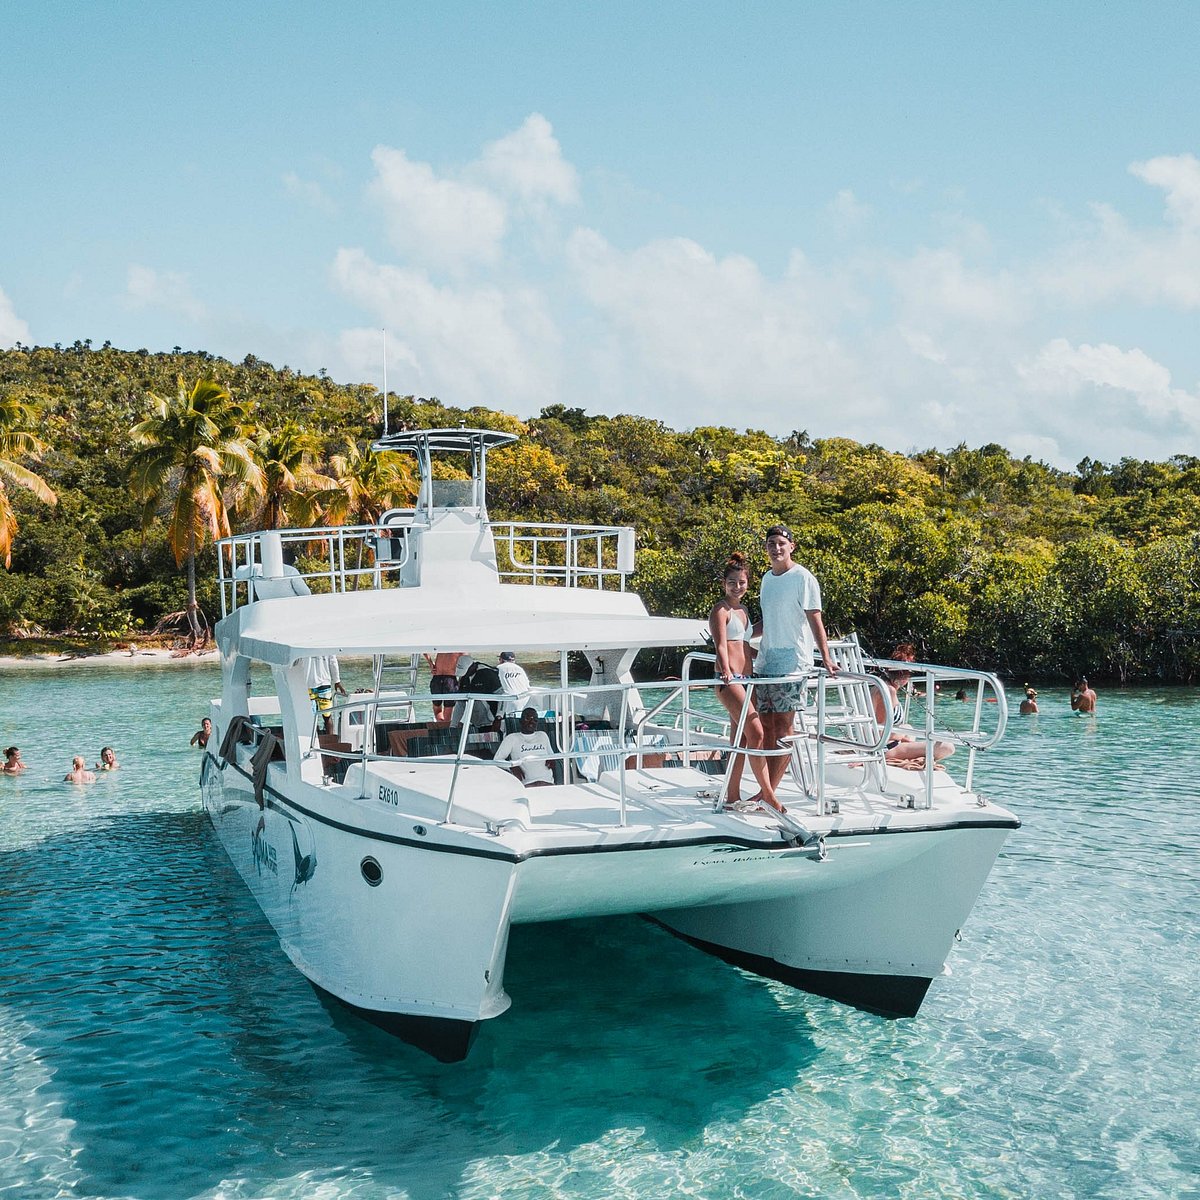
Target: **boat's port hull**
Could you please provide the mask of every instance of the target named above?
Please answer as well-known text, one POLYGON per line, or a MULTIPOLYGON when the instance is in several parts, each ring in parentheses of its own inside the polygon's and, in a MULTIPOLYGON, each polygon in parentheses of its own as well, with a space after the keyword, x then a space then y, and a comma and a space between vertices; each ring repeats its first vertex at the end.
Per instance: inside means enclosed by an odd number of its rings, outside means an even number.
POLYGON ((474 1022, 427 1016, 413 1016, 402 1013, 369 1009, 347 1003, 313 983, 314 988, 322 998, 343 1008, 387 1033, 423 1051, 442 1063, 462 1062, 468 1055, 479 1028, 479 1022, 474 1022))

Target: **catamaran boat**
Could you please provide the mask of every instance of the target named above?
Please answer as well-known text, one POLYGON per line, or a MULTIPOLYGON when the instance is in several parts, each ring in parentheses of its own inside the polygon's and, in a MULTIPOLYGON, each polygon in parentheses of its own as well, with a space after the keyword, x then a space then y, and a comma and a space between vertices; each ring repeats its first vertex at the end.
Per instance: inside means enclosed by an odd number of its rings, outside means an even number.
POLYGON ((633 529, 490 521, 485 504, 487 454, 515 438, 496 431, 457 428, 385 435, 373 449, 415 455, 420 482, 415 507, 388 511, 377 526, 255 532, 224 539, 218 548, 223 617, 215 629, 224 673, 201 777, 202 800, 218 837, 297 968, 321 991, 446 1062, 465 1057, 479 1025, 510 1007, 503 976, 512 924, 638 913, 714 956, 752 972, 887 1017, 914 1016, 944 961, 1017 817, 979 795, 973 783, 976 756, 1002 736, 1007 713, 1003 688, 993 675, 926 664, 867 662, 854 637, 832 642, 839 673, 813 669, 792 738, 780 798, 786 810, 733 811, 724 803, 733 771, 748 773, 740 723, 731 729, 713 698, 713 658, 704 620, 654 617, 627 585, 636 558, 633 529), (558 665, 557 678, 533 696, 552 783, 527 787, 494 753, 520 719, 511 698, 492 690, 456 691, 452 724, 432 717, 446 697, 422 686, 421 657, 458 654, 493 663, 500 650, 558 665), (886 759, 894 716, 877 721, 872 700, 885 686, 869 666, 912 670, 922 712, 912 717, 910 736, 927 741, 926 770, 904 770, 886 759), (373 687, 338 698, 327 723, 308 690, 313 660, 370 662, 373 687), (657 662, 666 648, 679 675, 658 682, 634 676, 639 653, 657 662), (938 739, 963 750, 947 771, 933 766, 938 739), (938 705, 938 688, 968 689, 975 703, 938 705))

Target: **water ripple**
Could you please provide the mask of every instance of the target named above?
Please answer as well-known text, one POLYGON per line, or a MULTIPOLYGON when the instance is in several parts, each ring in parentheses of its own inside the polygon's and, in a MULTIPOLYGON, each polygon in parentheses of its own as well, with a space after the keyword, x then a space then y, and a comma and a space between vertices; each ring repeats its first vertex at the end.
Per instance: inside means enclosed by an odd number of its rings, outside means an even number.
POLYGON ((211 672, 72 672, 0 681, 0 712, 34 768, 30 778, 0 783, 0 1196, 161 1198, 592 1197, 1173 1197, 1187 1194, 1199 1176, 1193 1096, 1200 1058, 1196 753, 1170 750, 1199 714, 1192 692, 1104 693, 1096 720, 1064 715, 1065 696, 1045 689, 1039 718, 1015 721, 1008 740, 980 762, 980 784, 1019 812, 1025 825, 1009 842, 951 959, 953 975, 935 982, 918 1021, 887 1022, 730 970, 635 918, 514 929, 507 981, 515 1007, 483 1028, 470 1061, 451 1068, 430 1061, 322 1001, 288 963, 197 812, 196 757, 185 745, 216 678, 211 672), (116 743, 125 764, 119 776, 83 790, 61 786, 59 764, 96 743, 116 743))

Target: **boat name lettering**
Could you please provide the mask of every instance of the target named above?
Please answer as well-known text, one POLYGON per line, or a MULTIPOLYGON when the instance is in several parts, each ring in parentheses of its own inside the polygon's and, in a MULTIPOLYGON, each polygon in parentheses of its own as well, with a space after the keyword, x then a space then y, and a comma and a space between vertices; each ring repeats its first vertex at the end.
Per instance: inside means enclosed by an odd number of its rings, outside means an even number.
POLYGON ((698 866, 715 865, 722 865, 731 863, 754 862, 766 861, 771 858, 771 854, 731 854, 727 851, 717 851, 713 856, 705 859, 695 860, 693 864, 698 866))
POLYGON ((393 806, 398 806, 401 794, 400 789, 386 785, 380 783, 378 795, 380 802, 393 806))
POLYGON ((264 867, 273 874, 278 875, 278 866, 276 850, 267 840, 265 834, 265 823, 261 818, 252 839, 252 857, 260 873, 264 867))

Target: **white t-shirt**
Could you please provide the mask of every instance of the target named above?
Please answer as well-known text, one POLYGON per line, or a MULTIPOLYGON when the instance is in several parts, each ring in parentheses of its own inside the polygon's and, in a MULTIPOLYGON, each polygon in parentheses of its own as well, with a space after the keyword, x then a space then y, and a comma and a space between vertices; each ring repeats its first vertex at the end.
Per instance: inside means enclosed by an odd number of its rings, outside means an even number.
POLYGON ((546 757, 553 752, 547 733, 538 730, 528 734, 518 731, 505 736, 494 757, 494 761, 511 761, 522 769, 525 783, 553 783, 553 777, 546 757))
POLYGON ((323 687, 329 687, 341 681, 337 657, 331 656, 315 656, 309 660, 307 670, 307 683, 309 688, 314 690, 323 687))
POLYGON ((505 661, 498 664, 497 671, 499 675, 502 689, 506 697, 506 705, 518 712, 522 710, 528 705, 530 698, 530 682, 526 673, 520 665, 512 661, 505 661))
POLYGON ((762 637, 753 673, 760 676, 805 675, 813 669, 816 644, 806 613, 821 610, 821 597, 819 585, 812 573, 794 562, 789 570, 779 575, 767 571, 761 582, 762 637))

